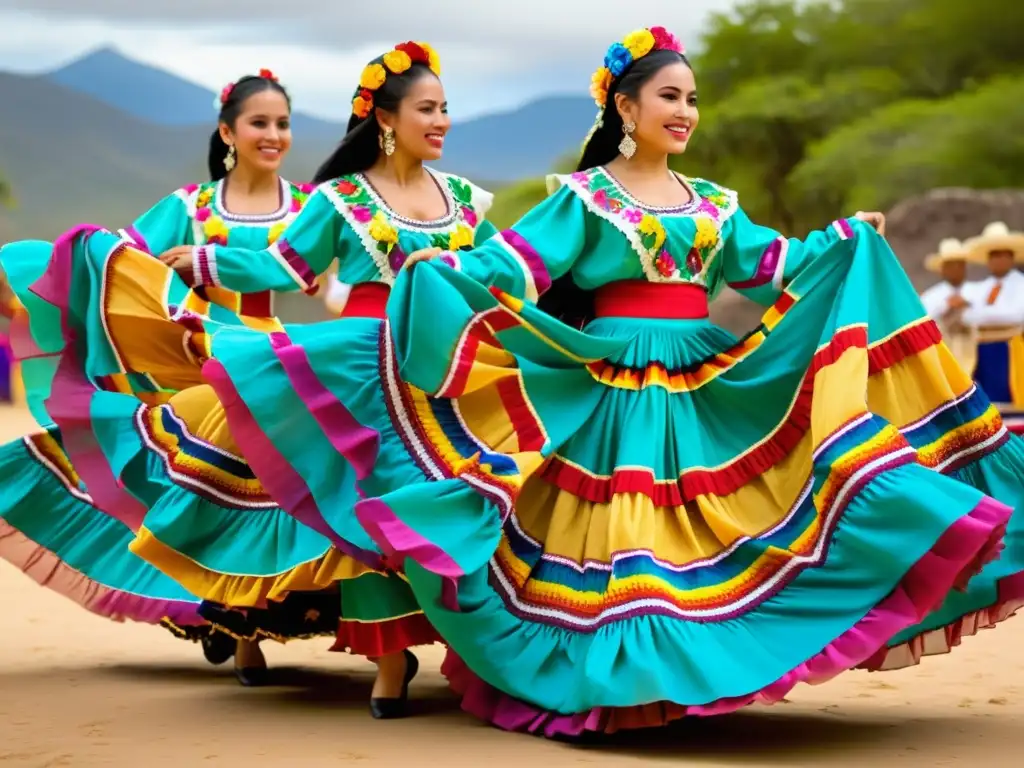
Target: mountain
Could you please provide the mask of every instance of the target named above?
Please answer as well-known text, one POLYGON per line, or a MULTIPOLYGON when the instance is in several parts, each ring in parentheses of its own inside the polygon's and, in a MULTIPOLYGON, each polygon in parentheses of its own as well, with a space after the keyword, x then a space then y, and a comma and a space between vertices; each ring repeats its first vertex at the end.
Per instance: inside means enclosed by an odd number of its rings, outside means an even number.
MULTIPOLYGON (((103 48, 46 75, 30 76, 0 73, 0 102, 4 108, 0 126, 0 171, 12 187, 18 206, 13 212, 0 209, 0 242, 26 237, 50 238, 80 221, 119 228, 180 185, 209 177, 204 164, 209 135, 214 126, 212 92, 161 70, 127 58, 110 49, 103 48)), ((594 105, 587 97, 547 97, 511 110, 457 123, 453 128, 440 169, 459 173, 492 190, 513 181, 540 176, 579 145, 593 118, 594 105)), ((342 135, 342 126, 305 115, 295 115, 296 140, 282 173, 297 181, 308 180, 342 135)))
POLYGON ((50 82, 89 96, 144 120, 163 125, 193 125, 209 121, 213 109, 215 95, 206 89, 154 67, 125 58, 112 48, 103 48, 86 55, 44 76, 50 82))
POLYGON ((201 171, 203 132, 194 128, 184 130, 152 125, 112 109, 90 97, 52 83, 44 78, 0 74, 0 97, 4 104, 4 117, 0 122, 0 165, 18 203, 15 211, 0 211, 0 242, 19 237, 49 237, 76 223, 86 221, 115 226, 148 207, 188 178, 195 178, 201 171))
MULTIPOLYGON (((594 105, 587 96, 545 97, 516 109, 459 122, 453 128, 443 161, 437 164, 439 168, 477 179, 502 182, 521 179, 547 172, 555 161, 582 141, 594 117, 594 105)), ((45 80, 94 99, 142 121, 165 127, 213 126, 215 96, 213 92, 170 73, 126 57, 111 48, 102 48, 43 76, 45 80)), ((292 118, 299 151, 323 157, 345 132, 342 125, 297 112, 292 118)))
POLYGON ((438 167, 476 179, 511 181, 537 176, 549 172, 555 162, 580 145, 592 125, 596 109, 591 97, 557 96, 539 99, 514 110, 484 116, 455 124, 446 144, 445 155, 438 167))
MULTIPOLYGON (((146 121, 165 126, 189 126, 209 123, 216 117, 215 102, 218 94, 203 87, 160 69, 125 57, 113 48, 106 47, 96 50, 44 76, 49 81, 94 98, 108 105, 146 121)), ((338 138, 342 131, 337 124, 297 112, 293 120, 296 132, 305 137, 338 138)))

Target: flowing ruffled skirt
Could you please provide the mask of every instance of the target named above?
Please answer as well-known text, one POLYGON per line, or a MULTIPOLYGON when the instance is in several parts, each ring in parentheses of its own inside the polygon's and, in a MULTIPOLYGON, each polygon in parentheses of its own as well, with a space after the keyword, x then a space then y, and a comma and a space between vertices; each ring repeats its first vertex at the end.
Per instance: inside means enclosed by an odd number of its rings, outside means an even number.
POLYGON ((580 334, 510 296, 493 293, 446 266, 427 263, 400 277, 388 305, 388 322, 375 330, 329 322, 259 335, 238 328, 217 331, 204 370, 251 465, 288 512, 308 525, 402 565, 419 603, 451 649, 445 670, 467 709, 505 728, 556 735, 657 725, 685 715, 725 713, 753 702, 776 702, 799 682, 819 683, 850 669, 896 669, 955 647, 963 637, 1009 617, 1024 603, 1024 539, 1019 511, 1024 503, 1024 446, 949 354, 884 240, 861 227, 801 271, 751 334, 739 340, 707 321, 599 317, 580 334))
POLYGON ((128 551, 135 534, 122 522, 98 511, 68 462, 59 442, 59 433, 52 429, 0 446, 0 555, 40 584, 71 599, 93 613, 118 621, 131 620, 150 624, 163 623, 185 638, 197 640, 210 633, 210 627, 199 614, 200 600, 170 578, 128 551))
MULTIPOLYGON (((135 428, 103 439, 111 474, 131 489, 158 485, 132 549, 199 595, 224 598, 231 583, 236 606, 299 589, 360 582, 362 570, 402 567, 415 602, 451 648, 444 670, 468 710, 504 728, 557 735, 657 725, 687 715, 720 714, 756 702, 776 702, 800 682, 819 683, 850 669, 894 669, 955 647, 963 637, 1009 617, 1024 603, 1024 539, 1019 511, 1024 501, 1024 448, 945 348, 886 243, 864 227, 839 243, 803 268, 752 333, 739 340, 707 321, 599 317, 580 333, 439 263, 422 264, 399 278, 388 304, 388 320, 339 320, 262 332, 179 315, 177 343, 203 361, 204 387, 190 386, 160 405, 132 404, 135 428), (198 445, 223 446, 222 421, 231 439, 229 451, 273 513, 206 507, 162 479, 174 457, 144 437, 181 422, 198 445)), ((88 403, 95 435, 110 416, 108 393, 91 393, 88 403)))
MULTIPOLYGON (((339 587, 332 578, 268 602, 273 590, 250 589, 259 579, 210 579, 203 576, 175 581, 182 557, 156 559, 161 571, 132 551, 139 536, 146 542, 145 517, 150 506, 172 506, 178 519, 196 520, 194 535, 230 538, 240 522, 255 514, 273 519, 276 509, 244 464, 227 431, 215 397, 202 385, 195 352, 202 344, 170 318, 187 317, 201 299, 157 261, 132 249, 132 264, 118 263, 123 247, 116 237, 88 229, 72 231, 55 246, 40 242, 14 243, 3 250, 3 268, 27 309, 16 325, 18 351, 27 369, 31 407, 38 421, 51 425, 46 433, 5 446, 0 517, 15 527, 4 555, 25 569, 47 557, 72 568, 90 582, 72 590, 91 609, 105 589, 126 589, 134 601, 130 610, 120 601, 104 615, 161 623, 183 638, 199 639, 217 628, 238 638, 283 640, 324 635, 347 641, 350 632, 341 632, 339 587), (46 464, 63 482, 25 486, 23 479, 39 476, 38 446, 46 447, 46 464), (161 614, 165 593, 187 597, 188 608, 161 614), (224 610, 240 589, 239 610, 224 610), (104 241, 91 251, 84 246, 93 237, 104 241), (30 543, 38 551, 29 559, 30 543)), ((294 548, 321 556, 331 547, 327 541, 278 512, 294 548)), ((277 321, 240 316, 208 301, 200 308, 223 323, 267 328, 277 321)), ((39 579, 47 585, 72 595, 64 580, 39 579)))
POLYGON ((0 266, 19 302, 9 329, 12 359, 18 359, 32 415, 48 428, 0 447, 0 556, 41 584, 77 602, 91 612, 116 621, 130 620, 153 624, 162 623, 179 636, 196 641, 209 635, 212 628, 199 614, 200 600, 173 580, 128 550, 135 535, 127 523, 100 510, 68 459, 60 432, 45 409, 63 343, 60 309, 28 290, 47 270, 53 245, 40 240, 9 244, 0 251, 0 266))

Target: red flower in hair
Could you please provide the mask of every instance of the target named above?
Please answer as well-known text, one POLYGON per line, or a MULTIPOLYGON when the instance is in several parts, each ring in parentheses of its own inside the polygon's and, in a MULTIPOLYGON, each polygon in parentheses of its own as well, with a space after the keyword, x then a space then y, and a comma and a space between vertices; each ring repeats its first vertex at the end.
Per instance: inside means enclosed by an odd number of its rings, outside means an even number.
POLYGON ((658 26, 648 28, 655 40, 654 48, 657 50, 670 50, 681 54, 685 53, 685 48, 675 35, 668 31, 665 27, 658 26))
POLYGON ((270 70, 265 68, 261 68, 258 73, 260 78, 278 82, 277 76, 270 70))
POLYGON ((395 50, 401 51, 407 54, 412 61, 429 64, 429 56, 423 48, 413 41, 409 41, 395 46, 395 50))
POLYGON ((230 83, 222 89, 220 96, 220 102, 222 105, 227 103, 231 93, 235 87, 235 83, 230 83))

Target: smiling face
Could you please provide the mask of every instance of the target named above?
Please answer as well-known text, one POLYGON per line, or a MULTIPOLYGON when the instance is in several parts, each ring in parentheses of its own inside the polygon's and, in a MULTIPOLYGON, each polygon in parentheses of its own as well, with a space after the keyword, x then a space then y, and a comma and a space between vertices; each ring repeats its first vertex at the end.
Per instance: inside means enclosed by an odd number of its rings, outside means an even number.
POLYGON ((220 126, 221 137, 229 144, 236 147, 238 166, 260 173, 277 172, 292 143, 290 110, 286 97, 276 90, 269 88, 247 97, 233 127, 222 122, 220 126))
POLYGON ((378 117, 382 129, 390 128, 394 131, 396 151, 425 162, 436 161, 442 156, 445 137, 451 125, 444 89, 439 79, 431 73, 426 72, 412 82, 394 113, 381 112, 378 117))
POLYGON ((634 99, 617 95, 617 105, 624 122, 634 122, 636 127, 632 135, 641 151, 653 154, 678 154, 684 152, 699 120, 695 79, 692 69, 680 60, 659 68, 639 89, 634 99))

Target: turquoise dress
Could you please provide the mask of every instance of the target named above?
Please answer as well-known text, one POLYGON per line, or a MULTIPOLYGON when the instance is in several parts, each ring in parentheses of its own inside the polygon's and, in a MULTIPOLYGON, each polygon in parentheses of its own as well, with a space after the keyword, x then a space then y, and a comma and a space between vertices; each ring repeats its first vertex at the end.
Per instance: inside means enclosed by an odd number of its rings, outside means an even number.
MULTIPOLYGON (((202 371, 247 465, 298 528, 285 528, 281 516, 233 516, 233 536, 218 535, 226 518, 206 529, 182 497, 151 501, 133 549, 188 586, 197 569, 174 566, 175 552, 213 580, 232 574, 270 575, 278 592, 328 580, 359 580, 345 558, 375 570, 400 569, 415 601, 451 649, 443 669, 468 710, 504 728, 556 735, 641 727, 778 700, 800 682, 821 682, 852 668, 893 669, 950 649, 964 636, 1007 618, 1024 602, 1020 509, 1024 500, 1024 448, 946 349, 885 240, 860 221, 844 218, 800 241, 750 222, 733 192, 705 180, 689 180, 690 204, 655 210, 632 198, 604 169, 556 177, 553 194, 511 228, 469 247, 457 227, 406 231, 368 188, 354 182, 320 189, 290 229, 266 252, 216 248, 197 253, 196 283, 242 290, 306 288, 350 230, 382 275, 385 262, 394 270, 411 250, 449 240, 449 251, 394 278, 385 319, 328 321, 269 333, 182 316, 182 335, 207 352, 202 371), (709 322, 706 305, 726 284, 766 308, 760 327, 738 339, 709 322), (594 296, 594 318, 580 330, 560 323, 533 303, 566 274, 594 296), (321 535, 333 548, 285 572, 281 556, 306 528, 321 535)), ((111 245, 97 235, 74 244, 80 260, 96 259, 111 245)), ((137 475, 111 448, 106 459, 127 488, 136 488, 137 475)), ((203 396, 202 413, 221 418, 203 396)))
MULTIPOLYGON (((269 246, 253 249, 220 243, 196 244, 193 271, 183 280, 134 248, 122 248, 111 233, 68 233, 67 256, 76 274, 112 273, 122 280, 93 287, 94 300, 81 311, 86 359, 73 361, 66 351, 60 359, 86 381, 79 394, 69 389, 48 400, 49 415, 70 407, 63 395, 75 396, 80 423, 87 424, 94 451, 71 456, 89 489, 102 489, 105 512, 131 520, 136 537, 130 549, 204 600, 203 615, 234 635, 269 634, 252 617, 294 603, 296 595, 340 590, 343 616, 336 624, 336 648, 375 657, 438 639, 406 585, 378 556, 345 542, 326 526, 303 518, 304 499, 280 495, 276 490, 287 477, 262 468, 270 458, 246 450, 247 433, 237 433, 211 387, 202 385, 201 366, 210 353, 212 337, 233 328, 245 328, 278 346, 289 331, 272 319, 266 327, 245 314, 225 322, 213 311, 194 311, 178 297, 224 293, 246 297, 268 291, 311 290, 336 259, 340 281, 354 286, 344 317, 334 323, 352 333, 376 337, 401 252, 433 243, 448 248, 468 248, 495 231, 484 219, 492 195, 455 176, 433 174, 446 199, 447 214, 434 222, 415 222, 391 212, 361 174, 317 187, 294 222, 269 246), (115 371, 130 381, 151 383, 160 395, 152 398, 141 388, 103 386, 115 371), (375 312, 349 313, 375 303, 375 312), (104 357, 107 349, 116 350, 116 359, 104 357), (296 247, 307 256, 297 260, 296 247)), ((381 401, 376 375, 364 396, 381 401)), ((314 622, 330 614, 313 610, 314 622)), ((263 375, 254 368, 251 379, 257 383, 263 375)))
MULTIPOLYGON (((204 375, 216 390, 252 465, 294 514, 403 570, 421 607, 451 649, 444 669, 467 709, 504 728, 557 735, 657 725, 686 715, 726 713, 753 702, 779 701, 798 682, 821 682, 852 668, 894 669, 951 649, 964 636, 1005 619, 1024 602, 1022 507, 1024 503, 1024 449, 945 347, 886 241, 858 219, 842 219, 802 241, 750 222, 733 192, 708 181, 690 179, 691 203, 657 210, 634 199, 605 170, 555 178, 555 192, 514 226, 469 251, 448 253, 400 275, 389 298, 386 323, 360 332, 337 321, 292 328, 274 339, 237 328, 215 330, 204 375), (532 303, 565 274, 594 295, 596 316, 581 331, 557 322, 532 303), (740 339, 709 322, 706 305, 726 284, 766 308, 760 327, 740 339)), ((289 264, 317 263, 316 241, 295 239, 289 264)), ((217 269, 233 280, 246 255, 233 252, 217 269)))
MULTIPOLYGON (((199 615, 200 599, 128 549, 139 520, 131 514, 108 514, 89 491, 67 457, 60 423, 81 443, 91 430, 73 408, 51 412, 54 385, 76 391, 75 371, 66 366, 57 374, 68 340, 76 353, 88 338, 88 357, 108 363, 103 376, 96 379, 96 388, 116 392, 138 391, 140 396, 157 402, 166 396, 150 377, 130 373, 117 366, 117 349, 111 338, 90 323, 91 284, 102 291, 112 280, 103 261, 80 269, 64 286, 65 296, 50 302, 32 290, 46 275, 55 246, 42 240, 11 243, 0 249, 0 263, 27 314, 15 336, 32 414, 45 430, 0 447, 0 555, 42 584, 111 619, 163 624, 181 636, 196 640, 210 633, 210 625, 199 615)), ((264 248, 295 218, 312 188, 282 180, 280 209, 268 216, 233 215, 223 205, 224 182, 193 184, 173 192, 119 233, 121 238, 156 256, 176 245, 217 242, 264 248)), ((273 313, 270 292, 243 297, 223 291, 198 292, 172 285, 168 300, 226 322, 261 324, 273 313), (242 317, 243 310, 255 318, 242 317)), ((318 629, 332 635, 335 627, 327 614, 318 629)), ((130 326, 135 319, 128 315, 120 321, 130 326)))

